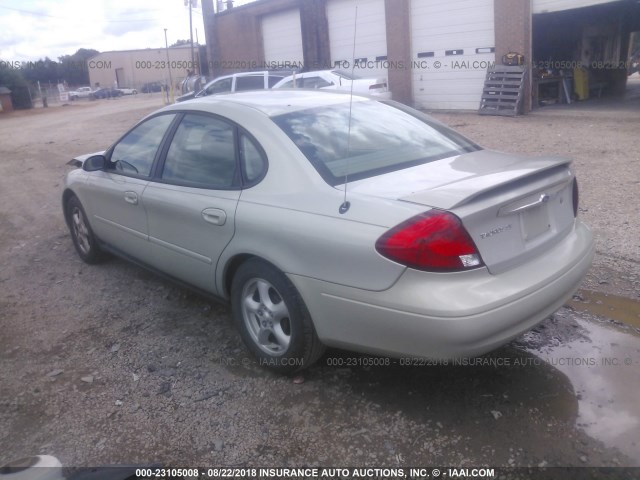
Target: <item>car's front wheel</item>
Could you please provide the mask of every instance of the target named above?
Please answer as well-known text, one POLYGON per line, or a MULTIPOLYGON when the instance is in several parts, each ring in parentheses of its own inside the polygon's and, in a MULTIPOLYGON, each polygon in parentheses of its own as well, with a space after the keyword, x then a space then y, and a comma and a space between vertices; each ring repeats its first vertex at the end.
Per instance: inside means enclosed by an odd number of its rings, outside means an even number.
POLYGON ((89 264, 96 264, 104 258, 104 254, 99 246, 96 238, 89 224, 84 210, 80 202, 77 197, 73 196, 67 201, 66 208, 66 214, 71 235, 75 249, 82 260, 89 264))
POLYGON ((317 337, 310 315, 302 299, 294 286, 284 274, 271 265, 258 259, 251 259, 240 266, 233 279, 231 291, 232 311, 234 320, 246 345, 258 360, 260 365, 281 373, 290 373, 307 368, 319 358, 324 351, 324 347, 317 337))

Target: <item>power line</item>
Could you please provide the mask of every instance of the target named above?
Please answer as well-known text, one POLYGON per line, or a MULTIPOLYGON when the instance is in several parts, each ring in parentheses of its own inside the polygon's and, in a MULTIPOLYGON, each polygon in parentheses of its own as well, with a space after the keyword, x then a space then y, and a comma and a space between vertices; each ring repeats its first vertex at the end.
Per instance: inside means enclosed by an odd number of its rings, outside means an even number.
MULTIPOLYGON (((25 14, 34 16, 50 18, 64 20, 71 20, 71 17, 64 17, 47 14, 46 13, 27 10, 10 7, 4 5, 0 5, 0 9, 1 8, 14 11, 25 14)), ((144 19, 132 19, 122 20, 108 19, 104 19, 105 22, 112 23, 127 23, 150 22, 157 22, 162 21, 165 19, 157 18, 146 18, 144 19)))

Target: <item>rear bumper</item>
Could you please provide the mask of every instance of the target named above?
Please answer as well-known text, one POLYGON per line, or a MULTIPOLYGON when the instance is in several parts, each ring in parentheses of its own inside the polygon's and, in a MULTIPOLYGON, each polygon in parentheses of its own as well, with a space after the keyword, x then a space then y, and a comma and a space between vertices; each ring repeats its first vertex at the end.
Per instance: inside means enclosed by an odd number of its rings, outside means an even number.
POLYGON ((449 274, 436 274, 407 269, 394 286, 387 290, 378 292, 356 289, 295 275, 289 277, 300 292, 311 314, 319 337, 326 345, 385 355, 439 358, 456 358, 479 355, 491 351, 532 328, 560 308, 576 289, 590 267, 594 252, 593 238, 589 229, 577 220, 575 227, 567 237, 532 261, 494 276, 485 269, 449 274))

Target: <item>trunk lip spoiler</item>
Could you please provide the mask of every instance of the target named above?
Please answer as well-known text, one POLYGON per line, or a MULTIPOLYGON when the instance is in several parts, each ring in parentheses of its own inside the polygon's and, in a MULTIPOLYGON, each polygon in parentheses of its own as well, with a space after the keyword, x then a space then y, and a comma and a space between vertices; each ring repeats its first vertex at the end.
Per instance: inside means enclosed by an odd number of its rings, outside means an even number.
MULTIPOLYGON (((461 192, 458 188, 451 190, 451 184, 442 185, 434 188, 416 192, 398 198, 398 200, 411 203, 434 206, 441 209, 449 210, 464 206, 484 195, 507 185, 512 182, 522 180, 539 175, 544 175, 550 171, 565 168, 571 164, 573 159, 566 157, 533 157, 529 159, 548 163, 526 171, 521 171, 512 175, 506 175, 497 182, 493 174, 505 173, 498 171, 479 176, 488 179, 493 177, 491 181, 487 181, 486 184, 472 190, 467 194, 461 192)), ((480 177, 471 177, 462 181, 462 183, 477 182, 480 177)), ((552 188, 560 183, 564 183, 570 179, 567 178, 548 186, 552 188)), ((570 177, 575 177, 570 167, 568 173, 570 177)), ((458 187, 460 187, 460 182, 456 182, 458 187)))

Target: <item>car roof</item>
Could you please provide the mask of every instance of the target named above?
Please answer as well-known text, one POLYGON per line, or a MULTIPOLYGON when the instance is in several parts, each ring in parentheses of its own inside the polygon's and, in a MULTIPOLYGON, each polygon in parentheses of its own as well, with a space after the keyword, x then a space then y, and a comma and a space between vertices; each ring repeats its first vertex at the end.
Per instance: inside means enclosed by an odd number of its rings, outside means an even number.
MULTIPOLYGON (((275 116, 286 113, 308 109, 348 103, 350 99, 349 93, 330 91, 291 89, 280 89, 276 90, 260 90, 201 97, 165 107, 165 110, 178 110, 185 107, 196 110, 215 112, 216 105, 225 104, 232 104, 257 110, 268 116, 275 116)), ((353 95, 353 102, 375 101, 363 96, 353 95)))

